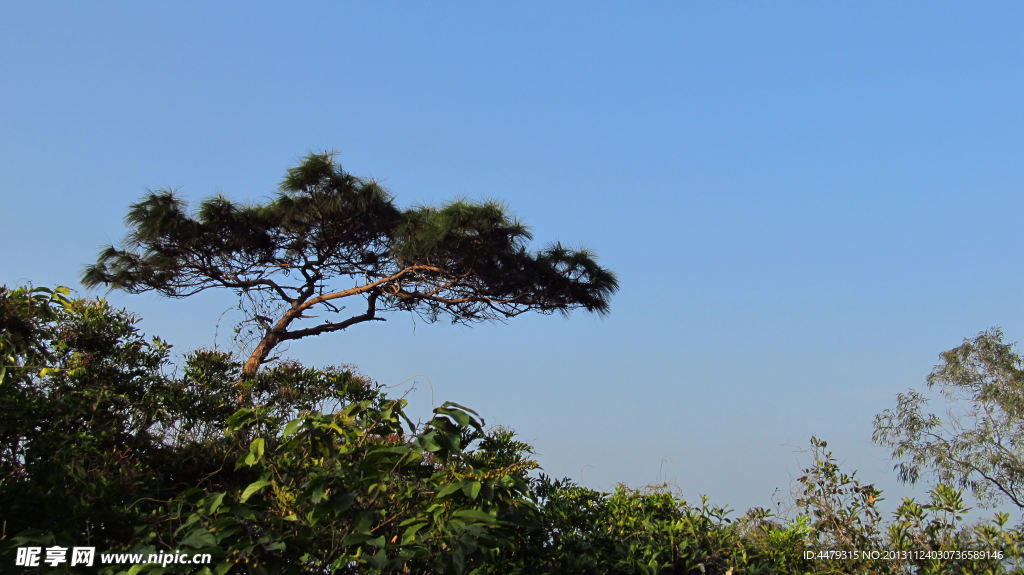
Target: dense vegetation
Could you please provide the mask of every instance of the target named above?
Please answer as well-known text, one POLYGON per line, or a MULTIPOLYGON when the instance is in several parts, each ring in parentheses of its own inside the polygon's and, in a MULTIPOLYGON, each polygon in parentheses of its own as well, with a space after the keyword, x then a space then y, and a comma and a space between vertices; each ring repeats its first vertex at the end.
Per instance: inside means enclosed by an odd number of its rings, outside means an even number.
MULTIPOLYGON (((555 245, 535 253, 525 249, 530 232, 495 203, 460 202, 401 210, 378 184, 346 174, 330 155, 313 155, 288 172, 277 197, 264 205, 239 205, 218 196, 204 201, 193 216, 171 192, 153 192, 128 212, 129 234, 121 248, 110 246, 86 272, 83 283, 181 298, 213 287, 235 291, 253 337, 253 352, 242 359, 217 350, 196 350, 173 366, 168 343, 139 333, 134 316, 97 299, 73 298, 67 289, 0 288, 0 571, 8 571, 24 551, 91 546, 102 552, 210 554, 209 565, 97 564, 89 570, 104 573, 520 573, 524 574, 997 573, 1023 570, 1022 533, 1004 513, 980 524, 966 524, 961 488, 969 488, 987 502, 1024 500, 1024 360, 993 330, 946 353, 927 384, 967 407, 945 418, 926 411, 926 397, 917 391, 899 395, 897 408, 877 416, 875 440, 891 447, 904 480, 915 481, 930 473, 940 480, 925 503, 906 500, 887 518, 878 506, 883 493, 840 469, 824 441, 812 439, 811 458, 782 517, 760 507, 738 516, 706 499, 691 503, 666 486, 601 492, 541 473, 529 447, 504 427, 487 427, 476 411, 446 402, 421 426, 405 416, 406 403, 348 367, 313 368, 269 357, 281 342, 339 331, 401 310, 463 323, 513 317, 526 312, 607 311, 619 281, 587 252, 555 245), (358 304, 359 313, 345 316, 343 302, 358 304)), ((81 567, 42 561, 35 571, 82 571, 81 567)))
MULTIPOLYGON (((0 353, 5 367, 0 384, 0 507, 4 528, 0 548, 5 570, 11 568, 17 547, 93 545, 102 550, 210 552, 215 563, 192 569, 201 573, 912 573, 996 573, 1019 568, 1021 533, 1008 525, 1006 514, 979 525, 966 525, 960 492, 940 484, 926 503, 904 501, 892 517, 882 517, 879 491, 838 468, 824 441, 816 440, 789 517, 776 517, 763 508, 738 517, 705 500, 691 504, 669 489, 620 489, 608 494, 538 473, 529 448, 504 427, 487 427, 473 410, 448 402, 435 410, 433 419, 418 427, 404 417, 405 400, 389 397, 370 380, 346 368, 311 369, 288 361, 261 371, 252 385, 253 405, 239 408, 234 395, 242 364, 224 352, 194 351, 177 370, 169 362, 169 344, 137 332, 134 317, 99 300, 71 298, 65 290, 0 289, 0 353), (976 551, 964 560, 853 555, 866 551, 976 551), (845 559, 818 556, 818 550, 848 553, 845 559)), ((132 572, 189 572, 189 567, 149 565, 132 567, 132 572)), ((126 566, 99 566, 110 574, 126 566)), ((41 567, 39 572, 77 569, 41 567)))

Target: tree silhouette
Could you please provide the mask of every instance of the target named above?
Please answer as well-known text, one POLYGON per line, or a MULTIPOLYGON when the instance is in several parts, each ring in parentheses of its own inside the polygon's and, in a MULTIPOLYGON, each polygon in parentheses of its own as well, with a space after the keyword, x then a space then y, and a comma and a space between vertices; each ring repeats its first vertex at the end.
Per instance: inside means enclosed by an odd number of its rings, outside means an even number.
POLYGON ((134 293, 152 291, 178 299, 212 288, 230 288, 238 294, 246 312, 245 322, 255 327, 259 340, 243 367, 243 378, 253 376, 281 342, 343 330, 358 323, 383 320, 386 312, 411 311, 433 322, 443 317, 457 323, 510 318, 529 311, 566 313, 579 308, 604 315, 618 284, 615 274, 597 264, 592 253, 555 244, 534 253, 525 247, 532 234, 498 203, 451 202, 441 207, 396 208, 392 196, 377 184, 346 173, 330 154, 311 154, 298 166, 288 170, 276 197, 262 205, 239 205, 219 196, 203 200, 197 213, 190 215, 184 202, 168 190, 154 191, 132 206, 125 220, 131 230, 120 248, 111 245, 100 253, 97 263, 87 267, 82 282, 88 287, 104 285, 134 293), (357 313, 344 313, 351 301, 360 301, 357 313))

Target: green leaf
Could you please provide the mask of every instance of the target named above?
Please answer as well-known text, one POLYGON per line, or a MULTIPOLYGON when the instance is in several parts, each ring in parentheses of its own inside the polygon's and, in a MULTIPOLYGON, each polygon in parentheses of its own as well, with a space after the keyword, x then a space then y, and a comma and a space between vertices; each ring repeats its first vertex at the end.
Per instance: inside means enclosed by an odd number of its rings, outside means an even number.
POLYGON ((216 546, 217 542, 215 536, 203 527, 197 527, 191 531, 189 535, 181 542, 181 545, 196 548, 200 548, 216 546))
POLYGON ((294 419, 289 422, 284 429, 282 433, 282 439, 288 437, 296 432, 302 424, 304 420, 301 418, 297 419, 294 419))
POLYGON ((455 482, 446 486, 439 491, 435 497, 437 499, 442 499, 455 492, 462 488, 462 482, 455 482))
POLYGON ((360 533, 350 533, 343 538, 342 543, 343 546, 350 546, 359 545, 373 538, 372 535, 360 533))
POLYGON ((491 523, 496 523, 497 519, 488 513, 478 509, 466 509, 455 511, 452 516, 469 521, 491 523))
POLYGON ((446 407, 450 403, 446 403, 445 406, 439 407, 434 409, 434 413, 441 415, 447 415, 453 418, 459 426, 464 427, 468 426, 472 420, 471 416, 463 410, 446 407))
POLYGON ((464 493, 471 499, 476 499, 481 489, 481 483, 478 481, 472 481, 470 482, 465 482, 462 488, 464 493))
POLYGON ((240 502, 244 503, 253 495, 268 486, 272 484, 272 481, 265 479, 260 479, 248 485, 243 492, 240 498, 240 502))
POLYGON ((247 408, 243 408, 238 410, 230 416, 228 418, 226 422, 227 431, 235 431, 243 427, 252 420, 254 419, 254 414, 252 409, 247 408))
POLYGON ((479 417, 479 413, 474 410, 470 408, 455 402, 447 401, 440 408, 453 408, 465 412, 474 416, 479 417))
POLYGON ((440 450, 441 446, 436 439, 436 432, 432 431, 419 437, 417 441, 421 448, 428 452, 436 452, 440 450))
POLYGON ((262 438, 256 438, 251 443, 249 452, 244 461, 245 465, 250 466, 255 465, 263 456, 265 449, 265 440, 262 438))
POLYGON ((417 532, 427 526, 427 522, 417 522, 409 526, 403 533, 401 544, 406 545, 415 539, 415 536, 417 532))
POLYGON ((378 448, 371 451, 366 454, 367 458, 381 455, 392 454, 400 454, 408 452, 410 448, 404 445, 397 446, 378 448))
POLYGON ((266 545, 263 547, 268 551, 284 551, 287 547, 285 542, 281 541, 277 541, 266 545))
POLYGON ((225 492, 217 492, 211 494, 204 498, 204 506, 207 514, 213 514, 221 505, 225 496, 225 492))
POLYGON ((349 509, 356 500, 358 494, 355 492, 348 492, 337 495, 332 501, 332 505, 335 512, 340 513, 349 509))
POLYGON ((354 526, 356 533, 369 537, 372 532, 371 530, 371 526, 373 522, 373 517, 372 513, 366 512, 359 513, 355 526, 354 526))

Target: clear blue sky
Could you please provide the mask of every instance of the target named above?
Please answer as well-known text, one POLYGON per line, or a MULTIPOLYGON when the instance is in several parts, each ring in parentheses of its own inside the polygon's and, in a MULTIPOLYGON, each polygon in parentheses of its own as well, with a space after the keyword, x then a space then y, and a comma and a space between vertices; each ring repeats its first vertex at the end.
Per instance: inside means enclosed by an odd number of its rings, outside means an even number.
MULTIPOLYGON (((554 240, 592 248, 622 279, 609 318, 536 316, 472 328, 422 324, 405 316, 291 346, 289 355, 313 364, 350 363, 387 386, 424 374, 410 398, 417 415, 447 399, 467 404, 535 445, 544 470, 602 488, 672 481, 693 501, 702 493, 735 508, 770 504, 775 488, 787 494, 812 434, 828 439, 845 467, 888 490, 890 504, 901 494, 886 451, 870 444, 872 414, 894 405, 896 392, 921 384, 940 352, 991 326, 1002 326, 1012 341, 1024 337, 1024 270, 1022 256, 1024 51, 1020 3, 870 2, 500 3, 330 3, 272 7, 249 3, 15 3, 0 8, 0 243, 3 247, 0 283, 78 286, 81 269, 103 245, 121 240, 125 209, 149 188, 174 187, 193 201, 218 192, 240 201, 270 198, 284 171, 308 151, 336 150, 348 171, 383 182, 405 206, 457 198, 500 199, 534 230, 538 246, 554 240)), ((144 315, 143 327, 185 350, 213 344, 218 316, 233 303, 225 293, 178 301, 113 293, 109 299, 144 315)), ((230 318, 224 317, 217 344, 229 346, 230 318)))

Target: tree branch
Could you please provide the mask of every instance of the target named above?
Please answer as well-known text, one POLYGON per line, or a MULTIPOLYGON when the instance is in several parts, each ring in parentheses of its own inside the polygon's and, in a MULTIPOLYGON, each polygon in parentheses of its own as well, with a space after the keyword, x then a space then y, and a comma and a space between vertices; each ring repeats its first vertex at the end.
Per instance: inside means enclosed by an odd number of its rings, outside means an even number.
POLYGON ((444 270, 435 266, 421 265, 407 267, 391 275, 362 286, 357 286, 349 289, 322 295, 308 300, 300 305, 300 309, 303 310, 323 302, 368 292, 373 290, 379 286, 393 282, 409 274, 421 271, 428 271, 444 275, 444 270))
POLYGON ((298 339, 309 336, 343 330, 355 324, 367 321, 387 321, 383 318, 375 317, 376 309, 376 302, 379 296, 379 292, 372 292, 368 298, 368 305, 367 312, 363 314, 351 317, 342 322, 336 323, 326 323, 319 326, 289 331, 284 332, 281 336, 281 340, 289 340, 298 339))

